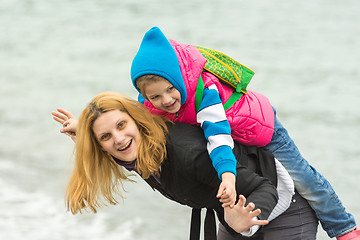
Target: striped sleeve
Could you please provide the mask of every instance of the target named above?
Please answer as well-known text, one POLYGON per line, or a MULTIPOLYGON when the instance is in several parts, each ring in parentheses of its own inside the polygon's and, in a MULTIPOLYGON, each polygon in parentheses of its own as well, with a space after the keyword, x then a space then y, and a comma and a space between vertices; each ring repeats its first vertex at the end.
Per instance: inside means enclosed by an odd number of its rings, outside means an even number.
POLYGON ((214 167, 217 172, 220 179, 221 179, 221 174, 225 172, 232 172, 236 176, 236 160, 232 151, 234 144, 231 134, 231 130, 230 125, 226 117, 222 102, 219 94, 216 85, 212 85, 204 89, 202 102, 201 102, 199 110, 197 114, 197 121, 201 126, 207 140, 207 148, 214 167))

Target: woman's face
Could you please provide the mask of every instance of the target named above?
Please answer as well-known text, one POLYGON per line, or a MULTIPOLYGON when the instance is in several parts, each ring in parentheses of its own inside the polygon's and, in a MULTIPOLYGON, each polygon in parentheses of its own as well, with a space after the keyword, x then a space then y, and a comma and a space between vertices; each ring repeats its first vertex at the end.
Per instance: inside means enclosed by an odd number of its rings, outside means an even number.
POLYGON ((110 154, 114 157, 120 160, 129 162, 135 160, 137 156, 137 147, 139 143, 140 137, 140 133, 138 128, 135 122, 128 114, 123 112, 119 110, 111 110, 100 115, 94 122, 93 127, 93 131, 95 135, 97 140, 105 151, 110 154))

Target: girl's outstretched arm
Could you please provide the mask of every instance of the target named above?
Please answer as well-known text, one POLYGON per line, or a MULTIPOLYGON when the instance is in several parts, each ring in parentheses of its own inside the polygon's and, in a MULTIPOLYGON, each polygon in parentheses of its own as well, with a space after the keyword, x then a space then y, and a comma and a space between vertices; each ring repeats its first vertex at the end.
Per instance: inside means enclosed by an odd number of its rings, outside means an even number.
POLYGON ((68 111, 63 109, 58 108, 57 111, 58 112, 52 112, 53 118, 56 121, 60 123, 60 124, 64 127, 60 129, 60 132, 66 134, 66 135, 71 137, 71 138, 75 143, 76 139, 76 130, 78 121, 71 112, 68 111))

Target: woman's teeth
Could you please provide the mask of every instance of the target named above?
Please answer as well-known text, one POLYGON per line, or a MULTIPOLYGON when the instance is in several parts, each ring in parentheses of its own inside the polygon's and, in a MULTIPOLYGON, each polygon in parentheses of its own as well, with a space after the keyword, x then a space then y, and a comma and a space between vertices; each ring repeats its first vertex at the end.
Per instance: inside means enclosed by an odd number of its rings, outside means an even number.
POLYGON ((118 151, 123 151, 127 149, 128 147, 129 149, 130 144, 131 146, 132 140, 131 140, 123 147, 118 149, 118 151))

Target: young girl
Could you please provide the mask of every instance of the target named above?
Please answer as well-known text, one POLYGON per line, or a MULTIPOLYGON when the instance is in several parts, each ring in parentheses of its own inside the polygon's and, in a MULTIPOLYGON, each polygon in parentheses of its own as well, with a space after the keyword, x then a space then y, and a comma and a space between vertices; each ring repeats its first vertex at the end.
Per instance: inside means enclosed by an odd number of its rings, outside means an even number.
POLYGON ((233 91, 229 86, 223 84, 211 73, 204 71, 206 60, 201 54, 196 47, 167 39, 158 27, 154 27, 146 33, 131 66, 131 76, 133 84, 140 93, 139 98, 152 113, 164 116, 173 121, 179 121, 201 126, 208 142, 208 150, 214 166, 222 182, 218 194, 225 207, 233 205, 234 197, 235 161, 232 152, 233 142, 232 138, 245 145, 255 145, 269 150, 285 167, 290 174, 298 191, 309 203, 316 213, 324 229, 330 237, 336 237, 341 240, 348 239, 355 235, 360 235, 353 216, 346 212, 329 182, 310 165, 301 155, 298 149, 277 117, 275 112, 267 98, 260 94, 249 91, 224 112, 223 105, 231 95, 233 91), (198 112, 195 111, 195 94, 198 81, 200 76, 204 82, 205 87, 201 104, 198 112))

